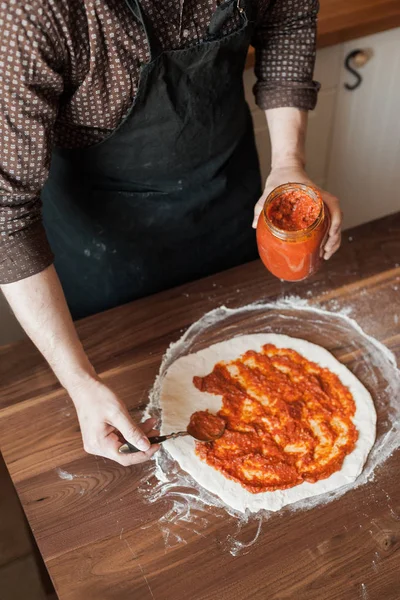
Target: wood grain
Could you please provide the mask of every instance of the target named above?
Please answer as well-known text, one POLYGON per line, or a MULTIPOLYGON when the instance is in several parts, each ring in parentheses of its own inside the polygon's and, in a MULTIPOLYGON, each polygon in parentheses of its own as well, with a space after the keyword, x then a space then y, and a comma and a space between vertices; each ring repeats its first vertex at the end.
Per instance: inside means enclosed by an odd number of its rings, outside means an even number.
POLYGON ((23 513, 20 503, 1 454, 0 455, 0 596, 1 600, 18 600, 29 595, 29 600, 50 600, 46 593, 47 589, 52 589, 48 575, 35 544, 32 539, 32 535, 23 513))
POLYGON ((400 0, 321 0, 318 22, 318 46, 323 47, 347 41, 400 26, 400 0))
MULTIPOLYGON (((400 0, 320 0, 320 8, 318 22, 317 47, 321 48, 352 40, 400 26, 400 0)), ((255 59, 255 51, 252 47, 249 52, 245 68, 253 67, 255 59)))
MULTIPOLYGON (((178 522, 175 529, 185 541, 166 548, 159 520, 173 504, 172 497, 149 504, 145 492, 156 484, 149 464, 127 470, 109 461, 83 453, 78 423, 70 401, 35 349, 26 341, 0 350, 0 435, 3 455, 60 600, 119 600, 124 597, 145 600, 169 600, 186 597, 196 600, 292 599, 317 600, 397 600, 400 596, 400 498, 398 478, 400 454, 397 450, 376 473, 374 480, 331 503, 306 511, 276 513, 262 529, 260 538, 247 555, 232 557, 224 544, 235 528, 235 521, 221 509, 209 509, 206 525, 197 534, 190 523, 178 522), (62 479, 61 469, 73 475, 71 479, 62 479)), ((346 232, 341 251, 311 280, 297 284, 282 283, 269 275, 258 261, 83 320, 77 326, 87 352, 99 372, 128 405, 133 415, 138 416, 159 368, 161 357, 170 343, 180 337, 184 329, 210 309, 223 304, 232 307, 262 299, 272 299, 282 294, 296 294, 329 307, 352 306, 362 327, 389 346, 400 359, 400 213, 346 232)), ((341 349, 344 362, 363 360, 350 347, 341 349)), ((243 529, 243 537, 251 540, 257 525, 251 523, 243 529)))

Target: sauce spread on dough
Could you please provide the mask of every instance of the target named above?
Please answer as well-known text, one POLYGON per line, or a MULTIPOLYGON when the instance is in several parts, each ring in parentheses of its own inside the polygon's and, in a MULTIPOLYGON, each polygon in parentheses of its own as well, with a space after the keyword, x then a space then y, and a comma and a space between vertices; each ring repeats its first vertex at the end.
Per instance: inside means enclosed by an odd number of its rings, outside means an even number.
POLYGON ((330 475, 341 468, 345 456, 353 450, 358 437, 358 432, 352 421, 355 411, 355 403, 351 393, 341 382, 336 374, 308 360, 293 350, 266 344, 260 352, 249 351, 235 361, 217 363, 211 373, 203 377, 194 377, 193 383, 199 390, 223 396, 222 407, 218 414, 226 423, 226 430, 221 438, 211 443, 196 443, 196 452, 199 457, 228 478, 238 482, 248 491, 254 493, 290 488, 306 481, 313 483, 330 475))
POLYGON ((218 437, 225 428, 225 421, 220 417, 214 415, 206 411, 198 411, 191 415, 190 424, 189 422, 188 431, 193 437, 206 440, 218 437))
POLYGON ((294 189, 283 193, 277 197, 269 204, 267 214, 272 224, 280 229, 287 231, 298 231, 306 229, 312 225, 317 220, 321 207, 300 189, 294 189))

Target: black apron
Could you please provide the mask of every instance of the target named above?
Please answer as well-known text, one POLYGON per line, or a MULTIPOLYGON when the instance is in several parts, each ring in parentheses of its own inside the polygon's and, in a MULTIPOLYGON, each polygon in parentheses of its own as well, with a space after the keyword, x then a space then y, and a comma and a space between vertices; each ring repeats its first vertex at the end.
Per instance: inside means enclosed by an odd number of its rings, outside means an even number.
POLYGON ((82 149, 54 149, 49 178, 42 193, 44 222, 55 257, 55 263, 73 318, 79 318, 254 259, 257 255, 254 231, 251 226, 254 206, 261 194, 261 180, 250 112, 245 101, 242 79, 252 28, 249 12, 250 1, 225 0, 213 15, 205 41, 182 50, 160 51, 138 0, 126 0, 135 18, 139 19, 146 32, 152 59, 141 67, 138 91, 130 111, 116 130, 102 142, 82 149), (240 11, 241 25, 237 31, 221 37, 221 28, 233 11, 240 11))

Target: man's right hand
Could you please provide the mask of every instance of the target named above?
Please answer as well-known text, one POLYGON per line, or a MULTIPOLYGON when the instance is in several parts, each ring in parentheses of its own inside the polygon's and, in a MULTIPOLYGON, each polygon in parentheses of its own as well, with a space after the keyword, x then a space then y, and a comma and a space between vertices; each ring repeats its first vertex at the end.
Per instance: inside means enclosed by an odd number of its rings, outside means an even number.
POLYGON ((125 466, 140 463, 149 459, 159 449, 158 445, 151 446, 147 436, 157 435, 154 419, 150 419, 139 426, 133 422, 125 406, 117 397, 97 376, 82 346, 71 318, 59 280, 53 266, 45 270, 25 279, 1 287, 19 321, 29 336, 46 359, 63 387, 68 391, 76 407, 85 450, 90 453, 109 458, 125 466), (121 444, 117 431, 128 441, 143 451, 128 455, 119 454, 118 449, 121 444))
POLYGON ((126 407, 111 390, 99 380, 88 378, 88 380, 68 390, 76 408, 81 430, 84 448, 88 453, 105 457, 115 461, 124 466, 134 465, 149 460, 159 448, 159 445, 151 445, 147 436, 159 435, 159 431, 154 429, 156 419, 149 419, 137 426, 131 418, 126 407), (118 449, 122 442, 117 432, 121 433, 124 439, 143 451, 131 454, 119 454, 118 449))

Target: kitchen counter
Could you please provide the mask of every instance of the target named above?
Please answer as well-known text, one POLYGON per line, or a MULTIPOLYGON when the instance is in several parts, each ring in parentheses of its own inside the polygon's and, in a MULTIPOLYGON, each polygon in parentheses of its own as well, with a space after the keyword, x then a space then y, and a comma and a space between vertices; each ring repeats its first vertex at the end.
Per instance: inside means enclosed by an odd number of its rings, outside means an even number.
MULTIPOLYGON (((400 0, 320 0, 320 9, 318 23, 317 47, 322 48, 400 26, 400 0)), ((252 67, 254 63, 254 49, 250 48, 246 68, 252 67)))
MULTIPOLYGON (((78 424, 71 402, 37 351, 26 341, 0 350, 0 438, 3 455, 27 517, 60 600, 118 600, 125 599, 159 600, 188 599, 193 600, 276 600, 296 598, 300 600, 382 600, 398 600, 400 593, 400 490, 399 486, 400 450, 396 450, 375 473, 374 479, 333 501, 308 510, 288 511, 273 514, 260 530, 259 538, 246 554, 232 556, 225 547, 227 538, 235 531, 236 521, 221 508, 206 507, 198 515, 199 528, 186 521, 174 521, 174 493, 150 504, 144 492, 156 486, 152 463, 126 469, 108 460, 87 455, 82 447, 78 424), (167 541, 163 524, 175 523, 179 535, 167 541)), ((208 311, 223 304, 231 308, 259 300, 273 299, 283 294, 295 294, 336 311, 346 305, 366 332, 385 343, 400 360, 400 213, 345 232, 342 248, 311 280, 296 284, 283 283, 269 275, 259 260, 80 321, 77 328, 90 358, 103 379, 122 397, 136 418, 143 409, 165 350, 188 326, 208 311)), ((258 525, 251 521, 242 527, 241 538, 253 539, 258 525)))

